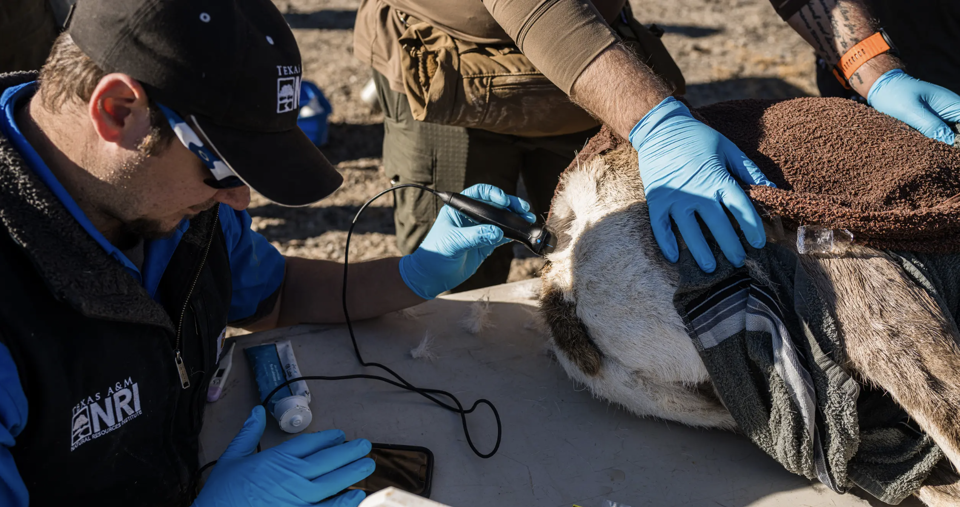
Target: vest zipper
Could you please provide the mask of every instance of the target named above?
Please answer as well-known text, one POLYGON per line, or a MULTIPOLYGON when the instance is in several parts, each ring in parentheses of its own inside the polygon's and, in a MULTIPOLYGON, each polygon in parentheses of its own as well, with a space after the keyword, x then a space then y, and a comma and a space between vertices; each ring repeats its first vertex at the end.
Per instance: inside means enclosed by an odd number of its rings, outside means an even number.
POLYGON ((175 362, 181 382, 182 389, 188 389, 191 385, 187 371, 182 358, 179 348, 182 332, 183 321, 193 292, 200 277, 213 240, 216 234, 216 227, 219 217, 219 205, 216 211, 212 229, 195 277, 185 300, 179 321, 176 340, 174 348, 175 362))

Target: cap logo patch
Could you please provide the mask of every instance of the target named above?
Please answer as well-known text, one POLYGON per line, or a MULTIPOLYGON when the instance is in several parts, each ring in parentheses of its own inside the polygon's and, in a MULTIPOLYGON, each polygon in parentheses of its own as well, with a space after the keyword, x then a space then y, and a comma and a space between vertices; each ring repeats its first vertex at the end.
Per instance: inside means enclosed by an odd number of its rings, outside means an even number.
POLYGON ((300 83, 301 78, 299 66, 277 66, 278 75, 280 76, 277 81, 277 113, 283 113, 292 111, 296 111, 299 107, 300 83))

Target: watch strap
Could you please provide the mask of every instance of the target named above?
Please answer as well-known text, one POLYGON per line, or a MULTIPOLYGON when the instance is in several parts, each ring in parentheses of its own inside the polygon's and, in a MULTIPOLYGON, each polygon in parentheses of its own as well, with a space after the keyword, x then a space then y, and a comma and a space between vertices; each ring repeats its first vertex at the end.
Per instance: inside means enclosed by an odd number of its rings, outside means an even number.
POLYGON ((837 66, 845 81, 849 81, 852 76, 864 63, 877 56, 886 52, 891 51, 892 47, 882 30, 859 42, 839 59, 837 66))

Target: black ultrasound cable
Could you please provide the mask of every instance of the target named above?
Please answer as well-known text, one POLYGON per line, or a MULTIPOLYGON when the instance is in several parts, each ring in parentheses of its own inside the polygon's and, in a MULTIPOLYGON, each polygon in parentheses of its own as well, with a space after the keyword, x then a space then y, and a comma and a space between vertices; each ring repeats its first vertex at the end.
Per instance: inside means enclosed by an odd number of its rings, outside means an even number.
POLYGON ((348 230, 345 246, 344 268, 342 292, 342 306, 346 323, 357 360, 364 367, 376 367, 392 375, 397 381, 374 375, 361 374, 340 376, 303 376, 288 380, 269 393, 262 403, 266 409, 268 402, 278 391, 292 383, 302 380, 333 380, 370 379, 382 381, 403 389, 417 393, 444 408, 460 415, 463 429, 468 445, 477 456, 484 459, 494 456, 500 447, 502 432, 502 423, 496 407, 488 400, 482 398, 475 401, 471 408, 465 410, 457 397, 451 393, 443 390, 419 388, 411 384, 390 368, 380 363, 366 362, 362 357, 349 315, 347 301, 349 257, 349 247, 353 231, 359 218, 369 205, 385 194, 404 188, 416 188, 436 194, 434 190, 419 184, 401 184, 382 191, 366 202, 357 212, 348 230), (491 452, 483 453, 478 450, 472 439, 467 424, 466 415, 474 412, 481 403, 489 406, 494 415, 497 426, 497 436, 495 445, 491 452), (449 405, 432 395, 446 396, 455 403, 456 407, 449 405))
MULTIPOLYGON (((377 375, 360 374, 336 376, 303 376, 290 379, 278 386, 266 396, 261 404, 266 408, 269 402, 277 392, 295 382, 309 380, 337 380, 368 379, 381 381, 406 390, 417 393, 443 408, 456 413, 460 416, 464 433, 468 444, 473 452, 480 458, 489 458, 496 454, 501 443, 502 433, 502 424, 498 411, 491 401, 482 398, 475 401, 471 408, 465 409, 456 396, 444 390, 420 388, 411 384, 390 368, 380 363, 366 362, 362 357, 349 315, 347 301, 347 287, 349 260, 349 247, 353 231, 360 216, 371 203, 386 194, 404 188, 416 188, 436 194, 435 190, 416 184, 400 184, 379 193, 362 205, 353 219, 347 233, 344 256, 344 262, 342 296, 342 304, 345 320, 356 357, 362 367, 374 367, 382 369, 394 377, 396 381, 377 375), (495 445, 489 453, 481 453, 473 442, 467 423, 466 415, 473 413, 480 404, 488 405, 494 416, 497 427, 497 435, 495 445), (445 396, 453 401, 457 406, 451 406, 432 395, 445 396)), ((197 474, 198 477, 208 468, 216 464, 215 460, 200 468, 197 474)))

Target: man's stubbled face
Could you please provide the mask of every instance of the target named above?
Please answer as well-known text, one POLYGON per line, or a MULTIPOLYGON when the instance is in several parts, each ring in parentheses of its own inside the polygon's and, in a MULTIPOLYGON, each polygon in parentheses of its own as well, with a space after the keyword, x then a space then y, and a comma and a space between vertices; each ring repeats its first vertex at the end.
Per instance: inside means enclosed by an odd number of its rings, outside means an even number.
POLYGON ((88 198, 103 213, 119 222, 118 233, 113 240, 120 249, 136 244, 140 239, 151 240, 170 236, 184 219, 190 219, 220 202, 224 202, 238 209, 244 209, 249 202, 249 189, 245 187, 223 190, 214 189, 203 182, 211 175, 198 158, 175 139, 163 146, 152 145, 150 137, 158 135, 155 130, 145 137, 138 152, 124 152, 119 159, 105 161, 90 157, 81 162, 96 177, 84 188, 88 198))

